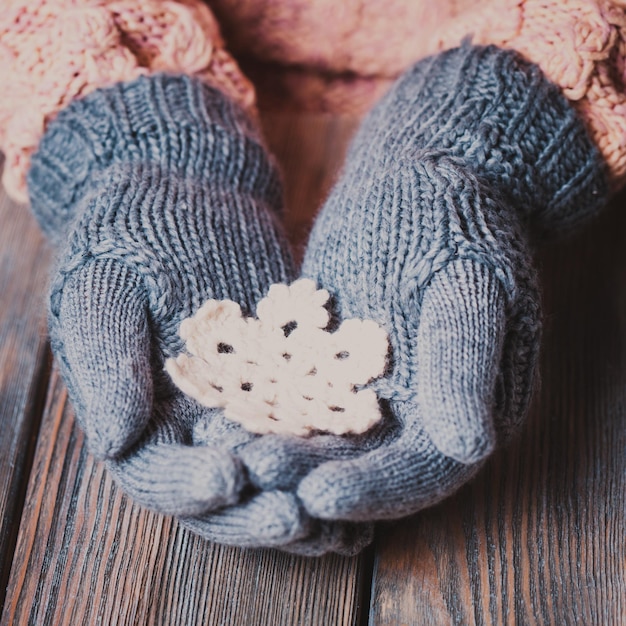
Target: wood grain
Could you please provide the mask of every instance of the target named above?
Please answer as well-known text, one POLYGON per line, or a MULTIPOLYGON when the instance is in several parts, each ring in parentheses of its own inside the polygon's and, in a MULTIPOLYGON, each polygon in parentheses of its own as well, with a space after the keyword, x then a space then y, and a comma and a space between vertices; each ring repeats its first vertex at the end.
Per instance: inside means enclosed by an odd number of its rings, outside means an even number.
POLYGON ((626 197, 621 195, 607 213, 583 233, 566 242, 545 247, 539 258, 542 269, 545 317, 541 386, 522 437, 512 446, 496 456, 474 482, 442 505, 398 524, 380 528, 369 624, 580 624, 626 624, 626 348, 626 197))
POLYGON ((38 228, 27 210, 14 204, 2 193, 0 201, 0 291, 2 304, 0 308, 0 425, 0 520, 0 608, 3 600, 14 548, 42 407, 49 367, 45 336, 45 288, 49 257, 38 228))

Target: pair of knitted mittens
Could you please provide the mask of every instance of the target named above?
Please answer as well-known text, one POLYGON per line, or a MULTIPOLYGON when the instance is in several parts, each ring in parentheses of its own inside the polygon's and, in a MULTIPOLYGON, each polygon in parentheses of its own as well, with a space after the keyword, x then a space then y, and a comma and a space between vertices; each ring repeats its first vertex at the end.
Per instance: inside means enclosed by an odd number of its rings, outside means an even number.
POLYGON ((371 540, 371 521, 408 515, 449 495, 470 478, 496 446, 504 443, 523 422, 530 396, 539 343, 539 298, 528 246, 530 231, 557 232, 573 226, 601 208, 609 194, 604 162, 570 103, 538 69, 511 51, 467 45, 423 60, 409 70, 366 118, 352 144, 343 174, 316 220, 301 273, 330 292, 335 319, 371 320, 387 332, 389 348, 386 374, 372 384, 384 418, 369 431, 358 435, 256 435, 224 417, 222 409, 203 407, 176 388, 163 369, 165 360, 184 350, 178 326, 207 300, 233 300, 250 316, 273 283, 290 283, 297 277, 280 224, 281 194, 278 174, 246 113, 220 91, 192 78, 156 74, 102 88, 68 105, 49 125, 31 161, 27 182, 33 211, 59 250, 50 296, 50 334, 70 395, 93 452, 105 460, 123 488, 146 507, 180 517, 185 525, 213 541, 244 546, 273 546, 302 554, 355 553, 371 540))

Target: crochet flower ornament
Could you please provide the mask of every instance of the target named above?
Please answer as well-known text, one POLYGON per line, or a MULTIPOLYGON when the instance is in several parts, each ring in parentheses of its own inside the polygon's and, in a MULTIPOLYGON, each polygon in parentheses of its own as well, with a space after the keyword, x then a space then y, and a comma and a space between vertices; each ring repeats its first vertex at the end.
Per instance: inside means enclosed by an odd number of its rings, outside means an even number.
POLYGON ((166 361, 166 368, 177 386, 204 406, 223 408, 225 416, 255 433, 293 434, 303 436, 316 430, 336 434, 363 433, 380 420, 381 414, 376 393, 365 385, 384 373, 388 348, 387 333, 372 320, 347 319, 335 332, 326 331, 331 316, 325 306, 329 298, 327 290, 317 290, 314 281, 302 279, 289 285, 275 284, 257 306, 257 318, 243 317, 240 306, 229 300, 209 300, 191 317, 181 322, 180 333, 188 352, 166 361))

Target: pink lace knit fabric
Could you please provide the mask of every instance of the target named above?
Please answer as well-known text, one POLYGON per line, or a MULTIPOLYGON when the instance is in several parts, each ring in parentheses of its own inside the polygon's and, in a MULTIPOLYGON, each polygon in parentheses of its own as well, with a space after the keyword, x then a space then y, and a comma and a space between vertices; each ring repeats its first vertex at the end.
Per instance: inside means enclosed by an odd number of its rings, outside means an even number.
POLYGON ((254 90, 233 59, 224 49, 218 26, 208 8, 199 0, 5 0, 0 15, 0 83, 6 91, 0 102, 0 148, 6 156, 3 181, 6 190, 15 200, 27 202, 26 177, 31 155, 37 147, 47 122, 75 98, 116 82, 131 80, 142 74, 168 72, 195 75, 225 92, 253 114, 255 105, 254 90))
POLYGON ((473 8, 444 23, 431 40, 431 50, 439 50, 457 46, 464 37, 471 34, 473 43, 491 44, 514 49, 541 67, 547 77, 562 88, 564 94, 578 110, 605 159, 615 188, 623 187, 626 182, 626 20, 626 0, 491 0, 488 4, 473 8))

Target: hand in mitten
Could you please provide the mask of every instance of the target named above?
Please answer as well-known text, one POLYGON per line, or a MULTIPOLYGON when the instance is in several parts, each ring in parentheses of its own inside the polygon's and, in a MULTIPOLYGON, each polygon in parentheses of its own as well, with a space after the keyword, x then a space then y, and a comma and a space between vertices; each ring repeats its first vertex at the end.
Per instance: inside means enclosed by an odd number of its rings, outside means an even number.
POLYGON ((225 49, 212 13, 201 0, 174 2, 119 0, 69 8, 62 2, 32 3, 16 0, 0 16, 1 59, 6 93, 0 97, 0 145, 6 157, 3 176, 6 191, 20 201, 27 201, 26 172, 34 212, 59 251, 50 300, 50 330, 54 347, 90 448, 105 461, 125 491, 150 508, 183 516, 199 515, 204 535, 219 541, 249 545, 283 545, 292 551, 352 550, 371 535, 371 529, 310 521, 293 494, 254 493, 234 452, 255 436, 232 430, 220 411, 207 411, 175 389, 162 369, 164 360, 179 348, 178 323, 209 297, 230 297, 248 310, 273 282, 292 278, 291 259, 276 220, 281 201, 278 177, 247 114, 254 111, 254 90, 225 49), (194 425, 199 421, 211 424, 211 438, 194 438, 194 425), (214 520, 205 514, 220 507, 214 520))
POLYGON ((378 395, 385 419, 369 434, 343 438, 325 435, 303 439, 273 436, 251 443, 242 455, 253 481, 262 488, 294 489, 310 514, 324 519, 371 520, 404 516, 443 499, 472 477, 491 452, 510 438, 524 420, 530 399, 539 343, 539 294, 528 247, 530 231, 562 233, 596 212, 607 199, 605 163, 569 102, 541 71, 511 51, 467 45, 424 60, 409 70, 366 118, 349 150, 343 175, 326 202, 311 234, 302 272, 330 292, 338 319, 357 318, 375 321, 388 332, 390 348, 387 376, 372 384, 378 395))
POLYGON ((184 516, 188 525, 215 541, 239 545, 283 546, 296 552, 354 551, 370 539, 372 529, 315 522, 305 515, 293 493, 246 493, 247 479, 235 450, 256 436, 230 427, 219 411, 204 409, 175 388, 163 370, 164 359, 180 351, 179 324, 209 298, 231 299, 250 311, 272 283, 289 281, 293 276, 292 260, 277 220, 282 201, 279 177, 247 115, 221 92, 191 78, 156 75, 102 89, 68 106, 49 126, 33 159, 28 179, 33 209, 46 233, 59 245, 59 258, 51 289, 49 322, 52 345, 92 452, 104 459, 122 487, 139 502, 159 512, 184 516), (200 419, 213 424, 210 440, 194 441, 194 426, 200 419), (236 504, 233 509, 207 518, 206 512, 236 504))
MULTIPOLYGON (((51 287, 49 324, 53 350, 58 359, 79 420, 86 433, 90 448, 99 458, 117 459, 143 436, 154 413, 167 404, 172 420, 173 442, 190 444, 194 416, 171 401, 178 393, 162 371, 164 359, 179 349, 178 323, 209 297, 231 298, 249 309, 271 283, 288 279, 293 271, 288 248, 277 223, 281 194, 278 176, 245 113, 217 90, 191 78, 156 75, 99 90, 65 108, 49 126, 33 159, 28 178, 32 207, 42 227, 59 248, 58 261, 51 287)), ((231 454, 213 452, 214 481, 206 475, 203 499, 214 488, 225 503, 234 501, 242 484, 239 466, 231 454)), ((176 444, 170 451, 160 446, 163 471, 176 460, 181 472, 193 456, 180 455, 176 444)), ((185 486, 181 485, 179 495, 184 499, 185 486)))

